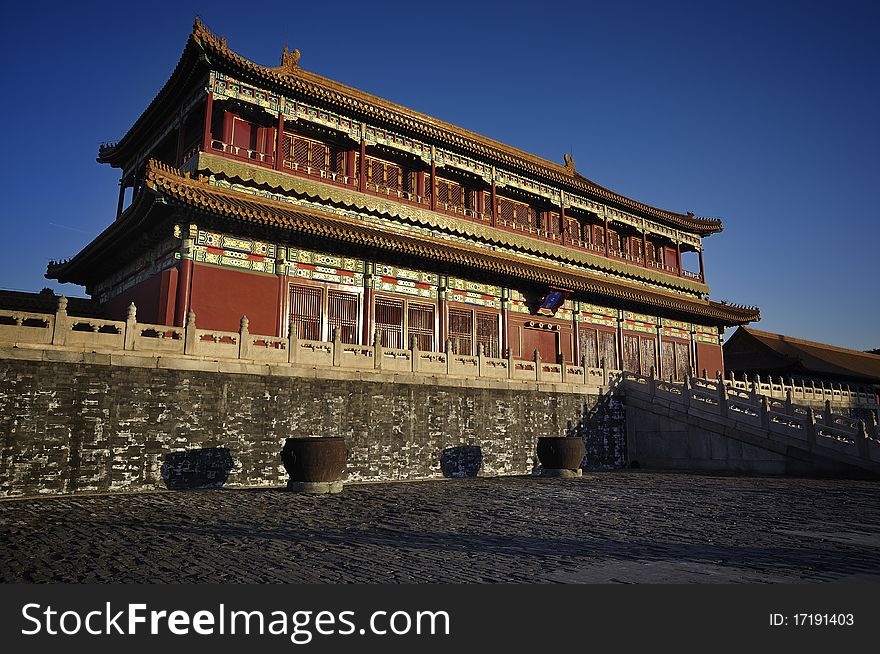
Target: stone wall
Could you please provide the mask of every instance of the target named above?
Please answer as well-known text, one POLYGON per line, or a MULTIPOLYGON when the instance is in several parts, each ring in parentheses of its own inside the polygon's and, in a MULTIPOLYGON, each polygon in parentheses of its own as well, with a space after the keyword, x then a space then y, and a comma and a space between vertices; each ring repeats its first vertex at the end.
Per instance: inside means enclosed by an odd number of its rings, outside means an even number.
POLYGON ((288 479, 278 457, 286 436, 344 436, 352 451, 345 476, 346 481, 385 481, 480 475, 529 474, 536 464, 534 454, 538 435, 582 434, 587 442, 586 467, 605 468, 625 463, 625 429, 619 403, 599 402, 596 391, 539 390, 536 384, 491 383, 479 380, 414 381, 407 376, 375 375, 364 381, 358 373, 303 371, 300 377, 157 368, 155 358, 110 365, 111 358, 79 353, 80 362, 0 359, 0 495, 6 496, 103 491, 127 491, 204 486, 281 486, 288 479))

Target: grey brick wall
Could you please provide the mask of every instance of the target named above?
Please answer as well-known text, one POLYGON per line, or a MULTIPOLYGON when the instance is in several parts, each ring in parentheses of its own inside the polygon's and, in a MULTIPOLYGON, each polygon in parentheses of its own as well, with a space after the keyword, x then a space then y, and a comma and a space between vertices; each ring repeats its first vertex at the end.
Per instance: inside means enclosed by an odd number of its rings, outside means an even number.
POLYGON ((344 479, 351 481, 408 480, 448 476, 529 474, 533 469, 537 438, 544 435, 581 434, 587 441, 586 467, 601 468, 625 464, 625 419, 616 402, 599 402, 595 395, 333 379, 318 379, 38 361, 0 360, 0 496, 102 491, 124 491, 216 485, 244 486, 283 485, 288 479, 278 456, 287 436, 343 435, 352 449, 344 479))

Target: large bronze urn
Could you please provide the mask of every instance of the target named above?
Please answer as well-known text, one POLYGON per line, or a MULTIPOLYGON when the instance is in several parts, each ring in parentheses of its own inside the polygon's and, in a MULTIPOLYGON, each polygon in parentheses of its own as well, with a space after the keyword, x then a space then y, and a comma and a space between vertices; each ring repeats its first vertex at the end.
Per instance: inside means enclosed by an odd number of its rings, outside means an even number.
POLYGON ((581 465, 585 455, 585 449, 583 439, 578 436, 571 437, 538 437, 537 454, 542 467, 541 476, 570 477, 581 475, 581 465))
POLYGON ((281 454, 283 464, 290 478, 287 489, 309 493, 337 493, 342 491, 341 476, 347 461, 349 450, 343 437, 294 437, 287 438, 281 454))

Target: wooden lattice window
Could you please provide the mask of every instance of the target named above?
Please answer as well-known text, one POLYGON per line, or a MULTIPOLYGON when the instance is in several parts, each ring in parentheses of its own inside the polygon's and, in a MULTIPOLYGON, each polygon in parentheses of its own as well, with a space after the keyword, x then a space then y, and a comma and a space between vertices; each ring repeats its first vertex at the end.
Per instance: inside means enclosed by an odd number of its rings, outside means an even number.
POLYGON ((619 252, 621 248, 620 245, 620 235, 615 231, 609 228, 608 232, 609 244, 609 248, 611 252, 619 252))
POLYGON ((473 313, 467 310, 453 309, 448 309, 448 336, 452 346, 452 352, 459 355, 473 355, 473 313))
POLYGON ((595 368, 599 368, 599 346, 598 331, 594 329, 581 330, 580 337, 581 359, 587 367, 595 368))
POLYGON ((328 290, 328 318, 331 338, 335 329, 339 329, 341 342, 352 344, 358 342, 358 316, 359 296, 354 293, 336 290, 328 290))
POLYGON ((403 169, 395 164, 371 157, 367 157, 367 163, 366 167, 368 184, 375 185, 381 190, 387 190, 396 192, 403 190, 403 169))
POLYGON ((490 313, 478 313, 476 315, 476 340, 477 344, 482 345, 483 355, 487 357, 496 358, 500 357, 499 318, 498 314, 490 313))
POLYGON ((623 370, 636 373, 640 372, 639 361, 639 349, 640 345, 638 336, 630 335, 623 335, 623 370))
POLYGON ((286 166, 290 168, 296 167, 301 169, 308 167, 319 171, 336 172, 342 170, 344 154, 338 149, 319 141, 294 134, 286 133, 282 141, 282 156, 286 166))
POLYGON ((560 217, 559 213, 553 212, 547 212, 547 222, 546 229, 549 234, 554 235, 559 235, 561 231, 560 226, 560 217))
POLYGON ((669 379, 670 377, 678 379, 675 363, 675 351, 674 342, 664 339, 661 343, 661 375, 663 379, 669 379))
POLYGON ((293 285, 290 292, 290 325, 291 333, 295 332, 300 339, 309 340, 321 340, 322 313, 322 290, 316 287, 293 285))
POLYGON ((376 328, 379 333, 379 342, 383 347, 398 348, 404 348, 404 327, 403 323, 404 311, 404 306, 402 301, 385 298, 375 298, 375 322, 376 328))
POLYGON ((648 375, 652 367, 656 370, 656 343, 654 339, 650 338, 641 338, 640 341, 640 372, 644 375, 648 375))
POLYGON ((688 343, 680 342, 675 342, 675 376, 677 380, 684 380, 689 373, 691 365, 690 356, 690 346, 688 343))
POLYGON ((424 351, 434 351, 434 330, 435 322, 433 305, 426 305, 409 303, 408 308, 408 330, 409 340, 415 339, 417 348, 424 351))
POLYGON ((616 359, 617 351, 617 343, 616 334, 609 332, 599 331, 600 359, 600 367, 607 369, 615 369, 617 365, 616 359))

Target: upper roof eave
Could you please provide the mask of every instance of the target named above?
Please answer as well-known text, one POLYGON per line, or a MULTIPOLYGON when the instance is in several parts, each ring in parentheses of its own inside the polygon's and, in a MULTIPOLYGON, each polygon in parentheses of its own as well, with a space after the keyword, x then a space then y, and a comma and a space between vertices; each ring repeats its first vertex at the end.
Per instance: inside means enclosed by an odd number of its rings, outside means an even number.
POLYGON ((197 17, 180 60, 167 83, 126 135, 115 145, 102 148, 97 161, 119 166, 122 152, 147 120, 156 113, 192 54, 204 53, 217 56, 211 63, 225 63, 252 77, 276 86, 371 116, 380 121, 422 134, 432 139, 447 142, 478 155, 510 165, 542 178, 587 194, 598 200, 607 202, 649 218, 661 220, 674 227, 706 236, 723 231, 722 220, 696 217, 690 212, 684 214, 653 207, 614 192, 577 173, 571 168, 555 163, 500 142, 300 68, 296 64, 277 67, 261 66, 232 51, 224 39, 211 32, 197 17))

